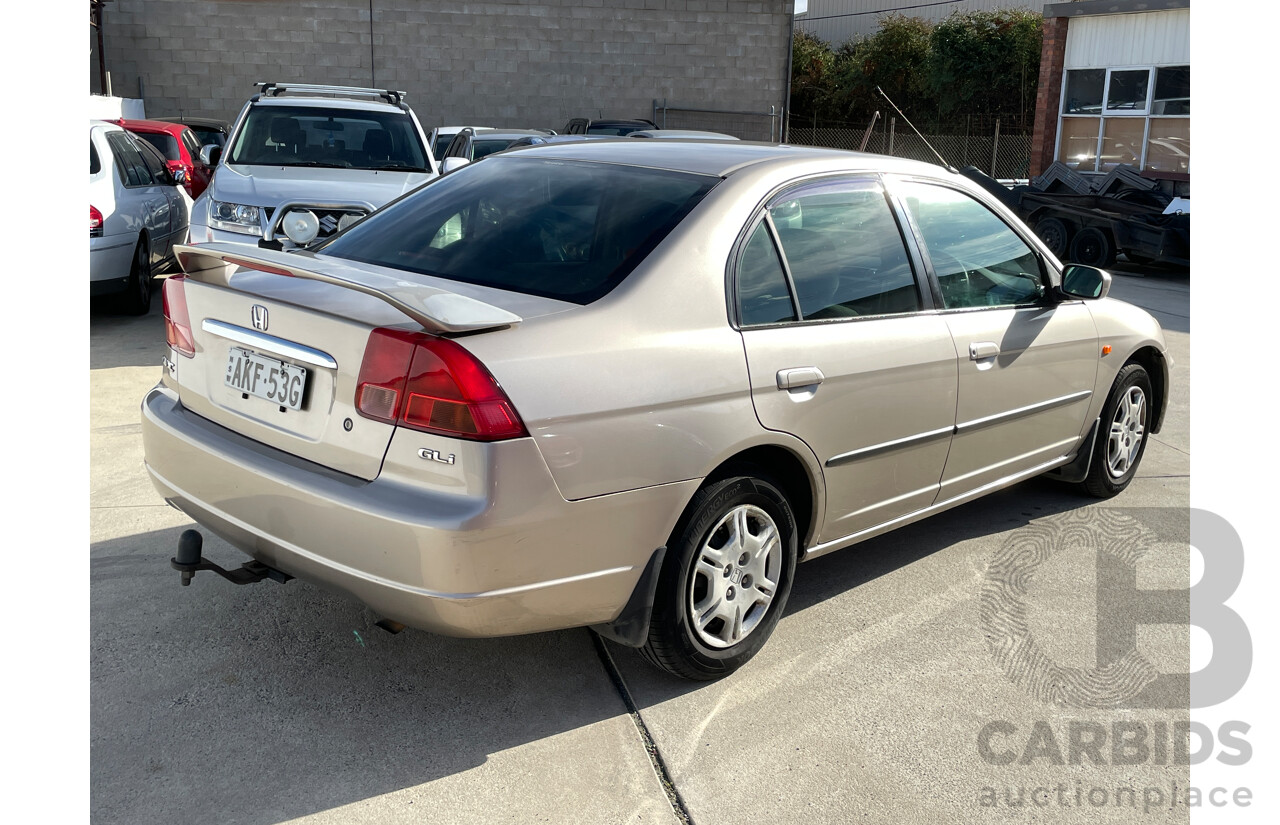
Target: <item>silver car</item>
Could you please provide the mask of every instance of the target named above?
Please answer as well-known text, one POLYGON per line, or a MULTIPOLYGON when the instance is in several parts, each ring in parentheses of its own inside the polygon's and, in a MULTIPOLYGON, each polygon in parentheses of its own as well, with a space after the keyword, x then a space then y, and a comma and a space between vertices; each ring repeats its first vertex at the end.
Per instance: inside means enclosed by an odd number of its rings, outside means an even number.
MULTIPOLYGON (((146 466, 164 499, 254 559, 229 578, 299 578, 351 595, 387 618, 384 627, 412 626, 450 635, 491 636, 590 626, 684 678, 711 679, 738 669, 765 643, 784 611, 797 565, 1039 474, 1052 473, 1095 496, 1114 496, 1129 484, 1166 408, 1168 368, 1161 328, 1146 312, 1107 297, 1111 277, 1097 268, 1062 266, 1011 213, 966 179, 935 166, 866 154, 763 144, 631 140, 565 143, 498 155, 440 178, 313 249, 291 253, 218 243, 178 248, 185 276, 169 278, 163 291, 169 351, 162 380, 142 402, 146 466)), ((186 577, 217 565, 202 558, 194 532, 173 562, 186 577)))

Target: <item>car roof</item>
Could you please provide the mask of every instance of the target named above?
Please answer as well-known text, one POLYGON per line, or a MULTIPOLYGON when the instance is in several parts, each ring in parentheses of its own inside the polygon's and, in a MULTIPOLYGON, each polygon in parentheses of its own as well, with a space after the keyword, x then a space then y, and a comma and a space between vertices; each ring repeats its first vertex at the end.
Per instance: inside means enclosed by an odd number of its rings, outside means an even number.
POLYGON ((144 119, 121 119, 114 122, 126 129, 131 131, 148 132, 153 133, 160 132, 175 135, 179 135, 189 127, 183 124, 164 121, 144 119))
POLYGON ((511 129, 490 129, 486 130, 476 130, 474 137, 477 139, 504 139, 508 138, 513 139, 529 136, 552 137, 545 132, 537 130, 511 129))
POLYGON ((627 137, 674 138, 724 139, 729 140, 739 140, 734 136, 717 132, 692 130, 646 129, 630 133, 627 137))
POLYGON ((614 163, 687 172, 723 177, 743 168, 785 164, 798 161, 832 161, 834 166, 855 166, 871 170, 916 174, 936 175, 943 170, 938 165, 870 153, 863 153, 819 147, 739 141, 655 140, 620 138, 612 140, 587 140, 559 142, 522 148, 509 156, 523 158, 548 157, 559 159, 614 163))
POLYGON ((403 113, 403 109, 381 100, 332 98, 302 95, 292 95, 277 97, 261 97, 251 103, 254 107, 267 106, 276 106, 344 110, 389 112, 390 113, 403 113))
POLYGON ((210 128, 225 131, 229 131, 229 125, 226 121, 210 118, 179 116, 181 117, 165 117, 153 118, 150 120, 182 124, 193 127, 210 128))

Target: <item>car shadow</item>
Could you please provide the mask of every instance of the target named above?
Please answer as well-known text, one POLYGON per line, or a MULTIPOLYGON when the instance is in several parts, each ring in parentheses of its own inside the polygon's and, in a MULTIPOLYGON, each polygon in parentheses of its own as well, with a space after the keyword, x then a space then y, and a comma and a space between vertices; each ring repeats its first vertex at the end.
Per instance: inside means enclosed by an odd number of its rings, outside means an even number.
MULTIPOLYGON (((236 586, 203 572, 186 588, 168 564, 182 527, 93 543, 91 547, 91 804, 94 822, 234 822, 268 825, 345 805, 477 768, 493 754, 627 713, 585 629, 500 639, 453 639, 411 630, 393 636, 375 627, 377 616, 360 605, 301 582, 236 586)), ((246 558, 214 538, 205 543, 205 556, 231 568, 246 558)))
POLYGON ((158 372, 162 359, 167 351, 165 337, 161 293, 163 278, 155 278, 152 284, 152 300, 149 312, 141 316, 118 315, 111 295, 92 299, 90 303, 90 370, 137 366, 155 366, 158 372))

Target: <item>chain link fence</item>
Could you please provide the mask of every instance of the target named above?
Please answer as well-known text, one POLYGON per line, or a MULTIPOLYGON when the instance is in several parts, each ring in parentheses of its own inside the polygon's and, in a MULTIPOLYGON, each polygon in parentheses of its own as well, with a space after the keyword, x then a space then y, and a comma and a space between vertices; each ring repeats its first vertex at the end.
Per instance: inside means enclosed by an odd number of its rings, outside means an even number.
MULTIPOLYGON (((927 134, 923 139, 895 118, 878 121, 866 144, 865 151, 938 164, 938 159, 925 140, 949 163, 958 169, 971 165, 999 180, 1024 179, 1028 177, 1032 138, 1030 134, 1001 134, 997 121, 992 131, 982 134, 927 134)), ((820 146, 857 151, 866 133, 866 128, 834 127, 810 127, 793 122, 788 131, 788 142, 793 144, 820 146)))

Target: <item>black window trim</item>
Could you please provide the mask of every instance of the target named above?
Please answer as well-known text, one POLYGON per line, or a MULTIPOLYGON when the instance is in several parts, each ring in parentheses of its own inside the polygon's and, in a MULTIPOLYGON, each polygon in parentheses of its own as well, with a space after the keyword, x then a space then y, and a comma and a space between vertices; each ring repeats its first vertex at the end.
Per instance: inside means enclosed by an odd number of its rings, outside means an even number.
POLYGON ((135 145, 130 145, 132 149, 139 154, 139 158, 143 169, 147 174, 148 180, 140 183, 130 183, 127 171, 124 166, 129 163, 128 158, 123 155, 123 151, 116 144, 121 142, 129 145, 132 137, 126 132, 107 132, 108 145, 111 149, 120 180, 123 186, 130 189, 151 187, 159 184, 153 178, 151 171, 141 159, 141 150, 135 145))
POLYGON ((917 252, 914 228, 908 233, 901 206, 893 195, 883 174, 872 170, 850 171, 824 173, 787 182, 771 190, 757 205, 731 251, 727 268, 727 303, 731 328, 741 332, 786 327, 840 324, 907 318, 936 313, 943 306, 939 294, 935 296, 932 278, 926 275, 923 257, 917 252), (788 261, 769 213, 769 206, 786 197, 793 197, 803 190, 832 185, 858 182, 878 184, 894 221, 908 258, 920 303, 920 309, 908 312, 821 319, 804 319, 788 261), (738 268, 748 242, 762 220, 766 221, 771 241, 782 265, 797 320, 747 325, 742 324, 737 285, 738 268))
POLYGON ((910 241, 924 263, 930 289, 934 296, 936 314, 949 314, 1035 308, 1044 309, 1059 304, 1052 297, 1053 287, 1059 284, 1061 275, 1049 262, 1041 248, 1039 239, 1012 223, 982 195, 950 181, 918 175, 891 174, 885 176, 886 190, 910 228, 910 241), (1042 290, 1035 300, 1017 304, 947 308, 942 298, 940 285, 920 229, 907 205, 901 189, 894 184, 917 183, 945 188, 967 196, 981 205, 1020 239, 1033 253, 1039 267, 1042 290))

